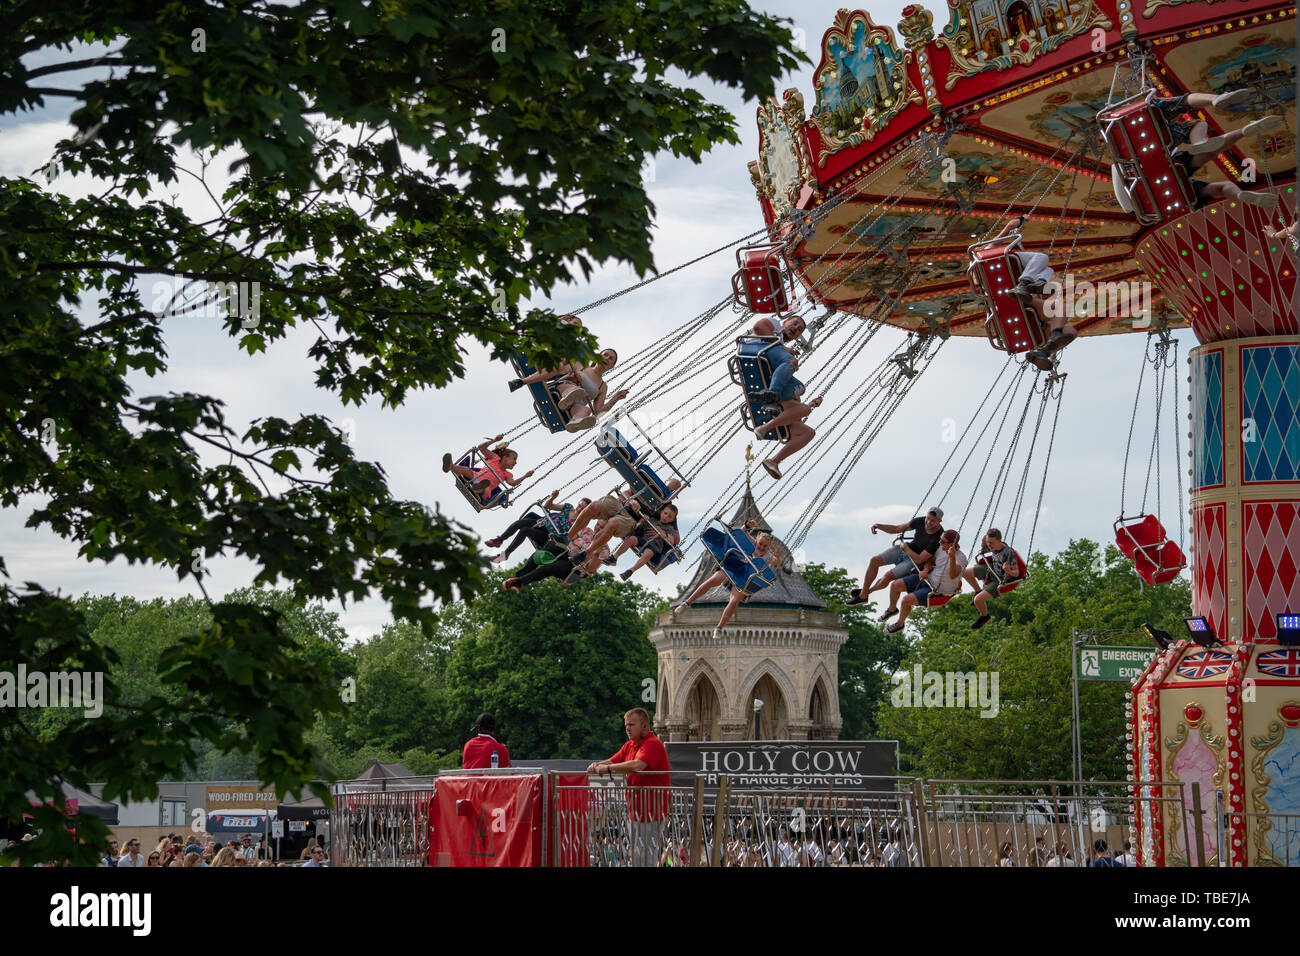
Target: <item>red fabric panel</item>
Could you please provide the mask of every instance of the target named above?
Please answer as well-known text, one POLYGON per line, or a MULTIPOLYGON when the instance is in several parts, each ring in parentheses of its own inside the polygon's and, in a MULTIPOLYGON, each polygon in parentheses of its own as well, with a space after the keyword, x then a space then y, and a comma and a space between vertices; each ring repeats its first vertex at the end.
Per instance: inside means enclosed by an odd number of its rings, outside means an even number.
POLYGON ((558 865, 562 867, 587 867, 589 862, 588 849, 590 844, 589 821, 589 778, 585 772, 553 775, 552 782, 555 787, 555 802, 556 812, 550 837, 553 844, 559 843, 558 865), (582 788, 578 789, 561 789, 557 788, 582 788))
POLYGON ((444 776, 437 781, 430 822, 430 864, 436 866, 539 866, 541 862, 541 777, 534 775, 444 776))

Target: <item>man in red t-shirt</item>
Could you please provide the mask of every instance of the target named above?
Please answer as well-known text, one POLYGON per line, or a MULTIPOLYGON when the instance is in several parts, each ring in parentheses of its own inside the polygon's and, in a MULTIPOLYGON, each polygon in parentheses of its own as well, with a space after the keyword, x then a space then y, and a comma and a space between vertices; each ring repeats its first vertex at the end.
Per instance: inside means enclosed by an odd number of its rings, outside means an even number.
POLYGON ((494 717, 489 713, 482 713, 477 719, 475 727, 477 735, 465 744, 462 756, 462 769, 488 769, 492 767, 492 754, 498 755, 498 767, 510 767, 508 747, 495 739, 496 725, 494 717))
POLYGON ((654 866, 658 862, 662 822, 668 817, 671 797, 669 786, 669 761, 663 744, 651 730, 649 715, 644 709, 636 708, 625 713, 624 725, 628 740, 610 760, 589 764, 588 773, 604 774, 627 773, 627 781, 631 855, 633 866, 654 866))

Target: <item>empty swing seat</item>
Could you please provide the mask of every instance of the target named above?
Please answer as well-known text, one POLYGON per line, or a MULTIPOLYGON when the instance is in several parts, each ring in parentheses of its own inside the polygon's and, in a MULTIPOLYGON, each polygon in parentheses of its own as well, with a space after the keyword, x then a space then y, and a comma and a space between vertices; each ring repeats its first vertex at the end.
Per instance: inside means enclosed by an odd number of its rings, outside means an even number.
POLYGON ((745 306, 753 313, 772 313, 786 310, 793 296, 793 281, 780 264, 780 247, 773 245, 746 246, 737 250, 737 261, 739 268, 732 278, 733 298, 736 303, 745 306))
MULTIPOLYGON (((534 410, 541 423, 552 433, 564 432, 566 423, 570 420, 568 414, 559 408, 557 402, 558 396, 555 390, 556 384, 563 380, 564 376, 555 376, 545 382, 529 384, 527 387, 532 397, 534 410)), ((512 357, 511 362, 519 378, 523 378, 533 374, 537 371, 528 361, 526 357, 521 354, 512 357)))
POLYGON ((656 514, 671 500, 672 494, 666 485, 651 468, 644 463, 646 454, 639 454, 613 426, 606 426, 595 440, 595 445, 601 458, 611 465, 628 484, 643 507, 656 514))
MULTIPOLYGON (((508 496, 505 483, 501 483, 485 501, 471 486, 471 482, 459 475, 453 475, 457 487, 476 511, 508 506, 508 496)), ((457 465, 477 470, 482 467, 481 463, 476 462, 477 455, 472 451, 457 461, 457 465)))
POLYGON ((1022 271, 1016 253, 1023 250, 1019 235, 983 241, 968 247, 970 262, 968 273, 972 286, 984 299, 987 311, 985 326, 986 333, 993 346, 1012 355, 1041 348, 1047 340, 1047 327, 1039 313, 1013 293, 1022 271))
POLYGON ((1151 225, 1186 214, 1196 208, 1196 193, 1184 167, 1173 155, 1174 143, 1164 114, 1153 102, 1156 94, 1149 92, 1129 99, 1101 111, 1096 117, 1116 170, 1115 180, 1127 194, 1132 206, 1132 213, 1141 224, 1151 225))
POLYGON ((1166 530, 1155 515, 1149 514, 1127 522, 1121 518, 1115 522, 1115 533, 1117 545, 1125 556, 1134 562, 1135 569, 1146 583, 1153 586, 1166 583, 1174 579, 1186 565, 1186 558, 1176 542, 1168 539, 1166 530))
MULTIPOLYGON (((753 393, 770 389, 773 368, 764 354, 781 344, 781 337, 765 337, 751 336, 737 339, 737 353, 728 360, 728 369, 733 381, 742 387, 746 397, 741 407, 741 414, 746 427, 752 430, 763 426, 772 420, 773 416, 763 411, 763 403, 752 398, 753 393)), ((789 439, 789 427, 783 426, 763 436, 760 440, 775 440, 784 443, 789 439)))

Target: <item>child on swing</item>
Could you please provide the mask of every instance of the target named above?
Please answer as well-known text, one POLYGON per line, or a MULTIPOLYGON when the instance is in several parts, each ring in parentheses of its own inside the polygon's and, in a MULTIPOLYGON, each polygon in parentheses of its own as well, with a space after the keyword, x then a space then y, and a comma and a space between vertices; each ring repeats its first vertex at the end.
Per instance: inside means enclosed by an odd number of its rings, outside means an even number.
POLYGON ((512 487, 533 475, 532 469, 516 480, 511 471, 517 464, 517 453, 504 443, 489 451, 491 443, 503 441, 505 435, 501 434, 492 439, 486 440, 476 447, 484 466, 476 469, 453 463, 452 453, 443 453, 442 469, 468 481, 471 488, 485 504, 489 502, 503 482, 512 487))
MULTIPOLYGON (((720 619, 711 636, 716 640, 721 638, 726 625, 734 614, 739 604, 749 599, 750 595, 745 594, 733 584, 724 571, 720 567, 688 597, 682 600, 672 608, 672 615, 675 617, 714 587, 725 585, 730 593, 730 599, 723 611, 720 619)), ((750 519, 740 530, 754 543, 754 558, 766 559, 773 546, 773 539, 771 533, 763 532, 756 535, 750 534, 757 526, 757 521, 750 519)), ((779 559, 779 549, 773 552, 768 564, 779 559)))

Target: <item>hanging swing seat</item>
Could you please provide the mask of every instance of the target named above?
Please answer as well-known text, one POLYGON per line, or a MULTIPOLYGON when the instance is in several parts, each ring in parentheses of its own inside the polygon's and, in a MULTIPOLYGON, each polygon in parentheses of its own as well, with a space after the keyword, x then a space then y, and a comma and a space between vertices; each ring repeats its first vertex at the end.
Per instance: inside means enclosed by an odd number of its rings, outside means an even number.
MULTIPOLYGON (((993 579, 998 581, 997 594, 1007 594, 1013 591, 1029 578, 1028 567, 1026 563, 1019 553, 1012 549, 1012 553, 1016 560, 1020 574, 1017 578, 1004 582, 994 573, 993 579)), ((976 563, 982 566, 990 567, 987 562, 987 555, 981 554, 976 559, 976 563)))
POLYGON ((1186 566, 1186 557, 1175 541, 1170 540, 1164 527, 1155 515, 1149 514, 1131 518, 1120 517, 1114 524, 1116 543, 1123 554, 1133 562, 1138 573, 1148 585, 1154 586, 1172 581, 1186 566))
MULTIPOLYGON (((508 506, 508 494, 504 483, 499 484, 486 499, 474 490, 471 481, 459 475, 453 475, 457 487, 472 507, 477 511, 508 506)), ((484 467, 477 450, 473 449, 458 460, 456 464, 476 471, 484 467)))
MULTIPOLYGON (((658 557, 651 560, 647 566, 656 574, 683 558, 679 547, 674 546, 664 550, 658 557)), ((644 543, 632 549, 639 555, 644 554, 649 546, 644 543)))
POLYGON ((606 425, 594 442, 598 453, 629 485, 638 501, 652 513, 656 513, 674 497, 667 486, 645 462, 649 452, 639 454, 619 431, 611 425, 606 425))
POLYGON ((1029 304, 1013 293, 1021 274, 1021 265, 1016 253, 1024 250, 1019 234, 982 241, 968 247, 969 264, 968 275, 973 288, 983 297, 987 313, 985 325, 986 334, 995 348, 1010 354, 1017 354, 1041 348, 1047 340, 1047 327, 1042 318, 1029 304))
MULTIPOLYGON (((534 383, 527 386, 532 397, 534 410, 540 422, 552 433, 561 433, 570 419, 568 412, 559 408, 557 386, 567 379, 565 375, 557 375, 542 383, 534 383)), ((526 356, 520 354, 512 357, 511 362, 519 378, 523 378, 533 374, 537 371, 528 361, 526 356)))
POLYGON ((763 558, 755 554, 753 539, 741 528, 729 528, 724 525, 720 528, 709 527, 702 533, 701 540, 733 586, 743 594, 749 596, 775 582, 775 573, 763 558))
POLYGON ((1164 114, 1154 103, 1155 91, 1146 91, 1098 112, 1097 120, 1115 166, 1116 195, 1126 195, 1131 204, 1131 212, 1143 225, 1151 225, 1184 215, 1196 208, 1195 190, 1183 166, 1173 155, 1174 143, 1164 114))
POLYGON ((927 598, 925 606, 928 608, 937 608, 945 605, 954 598, 958 594, 946 595, 931 593, 927 598))
POLYGON ((768 244, 742 247, 737 250, 737 263, 739 268, 732 278, 733 298, 736 303, 745 307, 754 313, 770 313, 783 311, 787 309, 795 294, 792 276, 782 267, 780 246, 768 244))
MULTIPOLYGON (((763 402, 752 399, 753 393, 770 389, 773 368, 766 354, 775 347, 783 347, 781 336, 747 336, 737 339, 737 353, 728 360, 728 369, 733 382, 741 386, 745 394, 745 401, 741 407, 741 413, 745 426, 751 430, 765 426, 774 417, 763 410, 763 402)), ((783 426, 762 436, 761 440, 775 440, 784 443, 789 439, 789 427, 783 426)))

